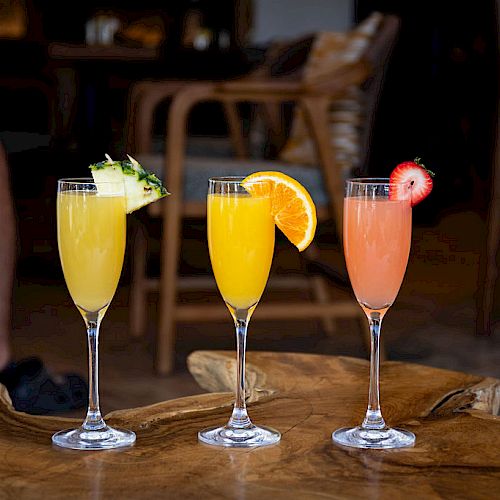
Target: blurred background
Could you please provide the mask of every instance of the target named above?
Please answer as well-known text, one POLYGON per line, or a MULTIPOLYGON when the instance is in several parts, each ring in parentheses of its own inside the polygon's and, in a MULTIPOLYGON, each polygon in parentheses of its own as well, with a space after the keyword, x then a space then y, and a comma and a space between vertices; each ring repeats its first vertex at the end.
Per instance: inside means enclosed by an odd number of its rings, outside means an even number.
MULTIPOLYGON (((52 370, 86 373, 86 343, 83 323, 67 292, 57 253, 55 202, 57 178, 86 176, 88 164, 102 160, 106 153, 121 159, 127 151, 127 107, 131 85, 142 80, 212 81, 238 78, 259 69, 265 62, 271 48, 292 43, 293 51, 280 63, 297 71, 307 60, 308 38, 325 31, 347 32, 375 11, 397 15, 401 22, 398 38, 385 69, 370 141, 370 155, 356 170, 370 176, 388 176, 397 163, 419 157, 436 175, 433 193, 414 210, 414 233, 410 261, 402 289, 384 324, 386 357, 499 377, 499 288, 495 287, 489 328, 477 328, 478 301, 482 296, 488 240, 498 241, 494 223, 499 211, 491 211, 497 154, 498 80, 498 9, 495 1, 295 0, 228 0, 124 1, 0 0, 0 137, 7 151, 18 233, 18 244, 14 298, 12 340, 15 358, 38 354, 52 370)), ((148 328, 145 336, 133 339, 128 333, 128 312, 133 250, 130 238, 120 285, 102 326, 102 399, 104 410, 140 405, 201 391, 186 370, 185 357, 195 349, 235 349, 231 321, 186 323, 176 325, 175 370, 168 378, 154 375, 154 355, 156 347, 157 294, 148 295, 148 328)), ((255 321, 250 328, 249 349, 310 352, 368 357, 359 324, 348 320, 339 321, 334 335, 328 335, 319 320, 291 321, 255 321)), ((209 103, 195 107, 189 122, 189 151, 196 155, 228 154, 228 131, 222 107, 209 103)), ((180 269, 185 274, 210 274, 204 220, 184 220, 180 269)), ((323 264, 345 276, 343 254, 332 219, 320 223, 317 239, 323 264)), ((150 274, 159 274, 160 226, 143 211, 128 217, 130 229, 142 224, 148 228, 152 253, 148 266, 150 274)), ((158 105, 153 126, 153 148, 162 149, 168 118, 168 101, 158 105)), ((297 257, 288 255, 287 243, 279 234, 274 268, 286 269, 297 257)), ((330 275, 331 294, 352 298, 351 290, 330 275)), ((202 293, 201 299, 220 301, 216 291, 202 293)), ((250 107, 240 108, 247 122, 253 115, 250 107)), ((263 153, 270 159, 279 152, 270 148, 263 153)), ((261 300, 272 300, 270 291, 261 300)))

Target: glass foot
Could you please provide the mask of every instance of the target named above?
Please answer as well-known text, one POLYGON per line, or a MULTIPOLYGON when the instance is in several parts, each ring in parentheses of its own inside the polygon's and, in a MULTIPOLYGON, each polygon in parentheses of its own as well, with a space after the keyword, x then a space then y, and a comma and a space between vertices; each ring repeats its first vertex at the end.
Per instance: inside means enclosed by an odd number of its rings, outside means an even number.
POLYGON ((391 449, 409 447, 413 446, 415 442, 415 435, 408 431, 402 429, 392 428, 386 428, 379 430, 370 430, 359 427, 353 428, 341 428, 332 433, 332 440, 336 443, 344 446, 369 449, 391 449))
POLYGON ((58 432, 52 436, 52 442, 56 445, 65 448, 80 450, 98 450, 119 448, 134 445, 136 438, 135 432, 123 429, 117 429, 107 426, 102 429, 89 431, 81 427, 74 429, 69 429, 58 432))
POLYGON ((241 448, 265 446, 274 444, 280 441, 281 435, 277 430, 267 427, 260 427, 252 425, 245 428, 231 428, 226 426, 220 427, 213 427, 202 430, 198 434, 199 441, 211 445, 227 447, 237 447, 241 448))

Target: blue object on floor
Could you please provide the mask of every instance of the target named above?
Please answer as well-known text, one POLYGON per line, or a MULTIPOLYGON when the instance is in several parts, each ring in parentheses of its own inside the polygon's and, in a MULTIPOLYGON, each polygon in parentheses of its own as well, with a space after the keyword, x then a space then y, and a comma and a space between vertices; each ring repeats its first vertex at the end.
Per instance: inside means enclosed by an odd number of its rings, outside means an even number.
POLYGON ((35 415, 46 415, 62 413, 81 408, 87 405, 88 388, 87 384, 78 374, 67 374, 59 376, 51 376, 40 359, 35 357, 31 357, 15 362, 10 363, 0 374, 0 381, 7 389, 15 410, 35 415))

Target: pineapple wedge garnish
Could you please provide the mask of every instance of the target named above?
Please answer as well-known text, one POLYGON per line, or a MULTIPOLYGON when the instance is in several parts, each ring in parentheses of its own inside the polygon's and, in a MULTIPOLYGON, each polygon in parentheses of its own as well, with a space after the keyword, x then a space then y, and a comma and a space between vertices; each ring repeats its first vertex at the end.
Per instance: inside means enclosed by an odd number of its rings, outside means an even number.
POLYGON ((130 213, 138 209, 170 194, 155 175, 142 167, 135 159, 128 155, 129 160, 119 161, 112 160, 106 153, 106 160, 89 166, 94 180, 97 185, 98 192, 105 194, 105 183, 116 182, 123 182, 124 186, 126 201, 126 212, 130 213))

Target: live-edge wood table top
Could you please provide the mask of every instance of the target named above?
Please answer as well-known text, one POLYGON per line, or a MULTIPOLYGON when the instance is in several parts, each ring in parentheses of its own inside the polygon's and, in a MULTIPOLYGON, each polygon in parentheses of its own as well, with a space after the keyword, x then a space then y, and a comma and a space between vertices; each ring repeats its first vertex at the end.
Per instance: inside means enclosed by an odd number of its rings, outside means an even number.
POLYGON ((94 452, 57 449, 51 445, 51 436, 55 431, 81 423, 73 419, 32 416, 14 411, 4 387, 0 388, 0 498, 114 498, 235 498, 239 499, 412 498, 495 498, 500 490, 500 380, 399 362, 384 362, 381 371, 382 412, 389 424, 403 426, 417 435, 415 448, 389 451, 346 449, 331 443, 331 432, 342 426, 360 424, 366 408, 368 377, 368 362, 354 358, 284 353, 248 352, 247 376, 249 389, 249 412, 254 422, 272 426, 281 431, 283 440, 277 445, 258 449, 220 449, 197 443, 197 431, 207 426, 221 424, 228 420, 233 400, 235 365, 233 352, 200 351, 192 354, 188 361, 189 369, 207 393, 160 403, 146 407, 113 412, 106 417, 108 424, 130 428, 137 433, 136 446, 126 449, 94 452))

